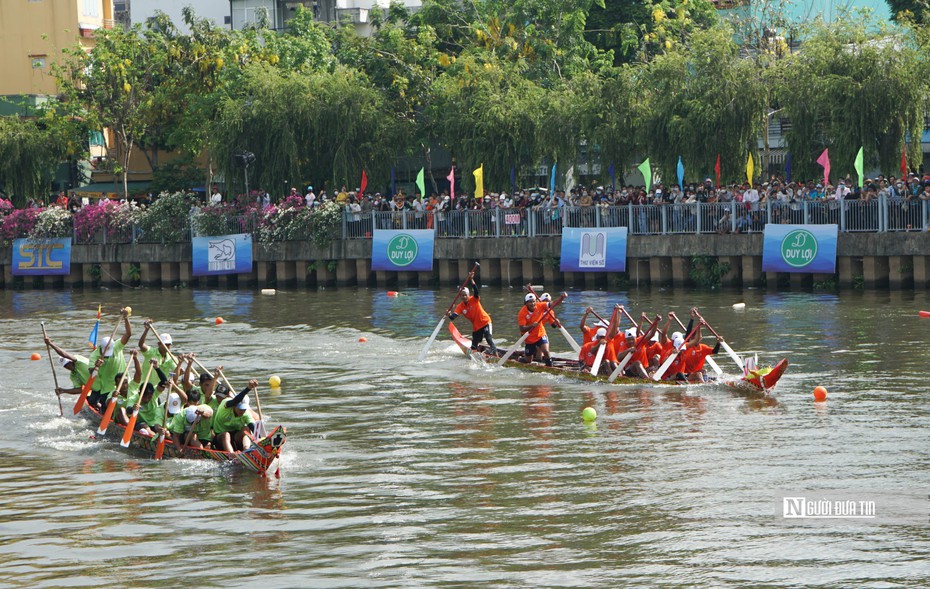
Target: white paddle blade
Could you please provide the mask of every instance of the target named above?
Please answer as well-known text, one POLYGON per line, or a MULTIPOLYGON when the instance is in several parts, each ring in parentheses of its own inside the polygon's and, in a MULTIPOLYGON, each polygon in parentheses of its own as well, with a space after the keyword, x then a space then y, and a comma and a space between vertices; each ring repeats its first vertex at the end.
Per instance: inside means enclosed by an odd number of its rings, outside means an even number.
POLYGON ((743 367, 743 362, 740 358, 732 349, 727 342, 723 341, 722 340, 721 345, 727 353, 734 361, 741 371, 743 367))
POLYGON ((608 382, 614 382, 622 373, 625 367, 632 357, 634 351, 631 349, 618 364, 615 369, 608 378, 608 382))
POLYGON ((529 332, 527 332, 518 339, 512 347, 507 350, 497 363, 500 365, 507 361, 514 353, 525 341, 529 334, 529 332))
POLYGON ((711 356, 707 356, 706 361, 713 371, 719 376, 723 374, 723 371, 711 356))
POLYGON ((670 355, 654 374, 652 378, 654 381, 658 381, 662 379, 668 369, 678 356, 677 352, 670 355))
POLYGON ((602 362, 606 347, 604 341, 602 340, 598 347, 594 362, 590 370, 590 375, 597 376, 602 362))
POLYGON ((440 330, 443 324, 446 317, 444 315, 432 333, 418 357, 418 361, 423 361, 428 353, 440 330))
POLYGON ((581 347, 564 326, 562 324, 559 328, 566 340, 575 352, 576 353, 580 352, 581 347))

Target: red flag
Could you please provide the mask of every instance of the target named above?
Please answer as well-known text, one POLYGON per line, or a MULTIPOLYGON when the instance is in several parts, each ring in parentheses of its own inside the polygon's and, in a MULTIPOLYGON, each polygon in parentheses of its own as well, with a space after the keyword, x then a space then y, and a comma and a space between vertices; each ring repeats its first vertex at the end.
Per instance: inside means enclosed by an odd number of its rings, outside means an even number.
POLYGON ((826 148, 817 160, 817 163, 824 167, 824 189, 829 185, 830 163, 828 152, 826 148))
POLYGON ((901 167, 901 178, 904 179, 907 177, 907 169, 906 148, 906 144, 902 146, 901 167))
POLYGON ((718 154, 716 159, 716 163, 714 169, 716 177, 716 187, 720 189, 720 179, 721 169, 720 154, 718 154))
POLYGON ((360 192, 359 197, 364 195, 368 182, 366 171, 363 169, 361 178, 360 187, 360 192))

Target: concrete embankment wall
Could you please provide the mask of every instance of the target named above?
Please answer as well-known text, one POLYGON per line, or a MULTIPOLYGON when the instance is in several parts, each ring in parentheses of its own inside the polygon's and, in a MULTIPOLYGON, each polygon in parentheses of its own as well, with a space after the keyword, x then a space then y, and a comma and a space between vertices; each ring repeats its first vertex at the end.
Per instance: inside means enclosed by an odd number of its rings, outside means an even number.
POLYGON ((168 244, 72 245, 71 272, 69 276, 13 277, 10 248, 0 248, 4 288, 65 288, 97 285, 116 286, 138 282, 147 286, 170 287, 180 285, 222 288, 268 287, 370 286, 404 288, 459 284, 475 261, 481 262, 481 279, 484 284, 517 286, 530 282, 590 289, 610 289, 619 285, 684 287, 692 284, 691 274, 693 259, 710 260, 730 268, 720 279, 723 286, 759 286, 765 283, 771 288, 810 289, 815 283, 835 281, 842 288, 927 290, 930 286, 930 233, 847 233, 839 235, 836 275, 766 273, 762 271, 762 235, 691 235, 631 236, 628 241, 627 273, 561 273, 558 268, 561 237, 436 240, 433 272, 371 272, 371 241, 353 240, 335 242, 323 249, 306 242, 254 244, 251 273, 207 278, 191 276, 191 244, 168 244))

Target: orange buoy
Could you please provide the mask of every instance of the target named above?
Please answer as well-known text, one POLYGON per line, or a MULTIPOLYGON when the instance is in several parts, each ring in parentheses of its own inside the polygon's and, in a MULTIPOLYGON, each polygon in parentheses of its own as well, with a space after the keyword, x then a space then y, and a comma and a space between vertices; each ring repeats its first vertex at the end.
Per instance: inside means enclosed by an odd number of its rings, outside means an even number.
POLYGON ((41 359, 41 355, 38 353, 32 353, 31 356, 31 360, 36 361, 41 359))
POLYGON ((400 294, 396 291, 387 291, 387 293, 386 293, 388 297, 396 297, 400 294))
POLYGON ((363 337, 359 337, 358 340, 358 342, 363 343, 367 342, 367 338, 363 337))
POLYGON ((919 316, 925 318, 930 318, 930 311, 919 311, 919 316))
POLYGON ((826 400, 827 396, 827 389, 822 386, 816 386, 813 391, 813 395, 816 402, 822 402, 826 400))
POLYGON ((216 325, 220 325, 220 324, 224 323, 224 319, 221 317, 216 317, 215 321, 216 325))

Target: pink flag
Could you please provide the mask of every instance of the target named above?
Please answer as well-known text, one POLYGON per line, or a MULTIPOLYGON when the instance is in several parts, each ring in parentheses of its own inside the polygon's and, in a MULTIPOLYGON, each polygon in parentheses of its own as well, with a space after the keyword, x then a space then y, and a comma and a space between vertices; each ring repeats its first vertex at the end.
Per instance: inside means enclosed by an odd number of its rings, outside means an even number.
POLYGON ((448 176, 447 175, 447 180, 449 180, 450 184, 450 198, 454 198, 454 166, 453 166, 448 176))
POLYGON ((817 163, 824 167, 824 189, 829 185, 830 163, 828 152, 826 148, 817 160, 817 163))

